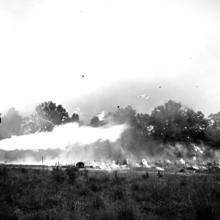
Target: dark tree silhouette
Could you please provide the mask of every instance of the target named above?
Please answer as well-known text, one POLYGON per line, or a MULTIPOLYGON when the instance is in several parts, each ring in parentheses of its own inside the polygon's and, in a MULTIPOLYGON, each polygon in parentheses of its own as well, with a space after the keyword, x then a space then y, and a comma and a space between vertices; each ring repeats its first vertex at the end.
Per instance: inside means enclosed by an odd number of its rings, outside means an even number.
POLYGON ((7 131, 8 129, 8 132, 12 135, 20 135, 22 133, 22 129, 21 128, 23 119, 22 117, 15 108, 10 108, 6 114, 3 118, 3 120, 2 124, 7 131))
POLYGON ((154 138, 163 140, 165 142, 173 141, 198 142, 204 140, 205 135, 205 131, 208 126, 208 120, 204 118, 204 116, 201 111, 195 112, 191 109, 184 107, 179 103, 178 103, 171 100, 163 105, 156 107, 152 112, 149 122, 154 128, 153 134, 154 138))
POLYGON ((65 108, 64 109, 62 105, 57 105, 51 101, 47 102, 42 103, 36 107, 35 112, 36 112, 33 118, 36 123, 40 125, 40 130, 43 131, 41 130, 51 131, 54 126, 62 124, 70 121, 70 119, 68 113, 65 108))
POLYGON ((94 116, 90 121, 90 126, 95 127, 97 127, 102 126, 106 124, 106 122, 102 120, 98 120, 100 119, 96 116, 94 116))
POLYGON ((79 122, 79 115, 75 113, 73 113, 71 117, 71 122, 79 122))
POLYGON ((206 128, 205 139, 206 143, 211 146, 216 148, 220 148, 220 112, 217 112, 219 113, 209 115, 208 119, 209 121, 209 125, 207 129, 206 128))
POLYGON ((0 139, 8 138, 12 136, 13 135, 18 135, 22 134, 22 128, 23 118, 18 112, 15 108, 10 108, 6 114, 2 117, 2 122, 0 128, 0 139))
POLYGON ((41 116, 46 119, 50 121, 55 125, 58 125, 68 121, 69 120, 69 116, 67 111, 64 109, 62 105, 57 105, 51 101, 47 102, 45 102, 41 104, 36 107, 36 112, 41 116))
POLYGON ((136 120, 137 122, 136 115, 136 111, 130 106, 126 106, 128 107, 118 109, 117 111, 112 114, 110 113, 111 118, 112 116, 113 121, 120 124, 125 123, 127 123, 132 126, 136 125, 136 120))
POLYGON ((213 127, 217 129, 220 129, 220 112, 214 114, 210 114, 208 118, 209 118, 210 122, 211 122, 213 127))

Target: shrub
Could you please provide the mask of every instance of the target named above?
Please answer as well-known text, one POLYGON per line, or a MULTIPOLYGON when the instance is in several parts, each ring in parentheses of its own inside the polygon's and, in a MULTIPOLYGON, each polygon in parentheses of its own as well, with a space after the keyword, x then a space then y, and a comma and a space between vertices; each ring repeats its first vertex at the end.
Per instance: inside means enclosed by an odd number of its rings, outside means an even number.
POLYGON ((91 202, 91 204, 92 208, 96 209, 100 209, 105 207, 105 205, 103 199, 97 194, 96 193, 91 202))
POLYGON ((101 190, 100 184, 97 182, 93 182, 90 184, 90 188, 93 192, 97 192, 101 190))
POLYGON ((65 179, 65 175, 62 169, 58 166, 57 165, 54 169, 53 167, 52 173, 52 177, 56 182, 60 184, 64 182, 65 179))
POLYGON ((120 220, 133 220, 137 219, 136 213, 133 206, 127 202, 128 203, 126 203, 121 206, 120 205, 116 213, 117 218, 115 219, 120 220))
POLYGON ((118 172, 116 171, 114 171, 112 175, 112 182, 115 184, 121 184, 121 180, 122 180, 119 176, 118 172))
POLYGON ((0 169, 0 177, 5 177, 3 178, 8 177, 8 170, 6 166, 1 166, 0 169))
POLYGON ((28 170, 26 168, 22 167, 21 169, 20 167, 20 171, 23 175, 24 174, 28 173, 28 170))
POLYGON ((140 189, 140 187, 138 183, 135 182, 131 184, 131 190, 134 191, 139 191, 140 189))
POLYGON ((124 187, 120 186, 115 186, 112 191, 112 198, 114 201, 117 200, 123 200, 125 196, 125 194, 124 187))
POLYGON ((143 180, 144 179, 148 179, 149 178, 149 174, 146 170, 145 174, 142 175, 143 180))
POLYGON ((75 180, 78 174, 79 169, 78 168, 73 166, 70 166, 65 169, 67 170, 65 170, 68 177, 69 183, 73 183, 75 180))

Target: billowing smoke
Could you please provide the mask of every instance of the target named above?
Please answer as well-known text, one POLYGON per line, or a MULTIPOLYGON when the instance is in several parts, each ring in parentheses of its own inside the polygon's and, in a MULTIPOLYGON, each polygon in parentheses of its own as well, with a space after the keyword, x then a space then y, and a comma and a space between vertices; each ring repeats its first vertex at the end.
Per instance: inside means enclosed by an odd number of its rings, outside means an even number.
MULTIPOLYGON (((16 130, 24 132, 15 132, 10 128, 14 128, 13 124, 7 127, 13 137, 0 141, 0 162, 54 164, 58 162, 62 164, 70 164, 79 161, 83 161, 87 163, 109 161, 117 161, 119 164, 125 160, 131 164, 141 163, 147 167, 149 162, 162 161, 185 164, 189 161, 195 163, 200 163, 204 161, 213 160, 219 161, 220 155, 218 151, 218 136, 220 129, 216 128, 211 124, 209 119, 205 118, 203 114, 184 107, 179 103, 170 100, 162 106, 157 106, 151 114, 137 114, 135 110, 130 106, 124 108, 117 106, 117 111, 107 113, 103 110, 90 120, 89 126, 84 126, 84 122, 80 121, 78 115, 68 116, 67 112, 60 105, 56 107, 56 103, 47 102, 40 105, 42 112, 41 118, 42 123, 35 122, 35 118, 31 117, 26 121, 21 120, 21 126, 16 130), (20 134, 26 134, 28 135, 14 136, 20 134), (62 113, 60 118, 60 108, 62 113), (77 120, 77 124, 72 122, 77 120)), ((7 122, 7 118, 3 121, 7 122)))
POLYGON ((44 160, 45 163, 52 163, 56 162, 69 163, 75 162, 82 160, 92 161, 96 159, 114 158, 114 154, 120 154, 120 145, 117 141, 123 132, 127 127, 127 125, 108 125, 96 128, 87 126, 80 126, 76 123, 70 123, 58 126, 54 128, 52 132, 42 132, 33 134, 18 136, 14 136, 11 138, 0 141, 0 149, 11 153, 11 155, 16 151, 14 154, 18 158, 5 155, 5 157, 0 159, 2 160, 23 163, 35 163, 44 160))

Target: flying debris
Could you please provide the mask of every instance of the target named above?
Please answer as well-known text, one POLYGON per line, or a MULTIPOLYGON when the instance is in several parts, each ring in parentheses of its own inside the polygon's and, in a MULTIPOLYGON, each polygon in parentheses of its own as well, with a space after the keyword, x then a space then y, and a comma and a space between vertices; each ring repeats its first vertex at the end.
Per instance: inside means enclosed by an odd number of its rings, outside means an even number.
POLYGON ((146 101, 147 104, 151 104, 150 105, 153 109, 153 105, 150 100, 151 96, 146 94, 141 94, 137 96, 139 99, 144 99, 142 100, 146 101))
POLYGON ((145 94, 142 94, 138 95, 138 98, 145 99, 145 100, 149 100, 150 96, 145 94))
POLYGON ((84 76, 86 75, 82 74, 82 78, 86 77, 84 76))
POLYGON ((157 87, 161 89, 163 87, 161 86, 157 87))
POLYGON ((117 106, 118 110, 120 107, 121 106, 117 106))

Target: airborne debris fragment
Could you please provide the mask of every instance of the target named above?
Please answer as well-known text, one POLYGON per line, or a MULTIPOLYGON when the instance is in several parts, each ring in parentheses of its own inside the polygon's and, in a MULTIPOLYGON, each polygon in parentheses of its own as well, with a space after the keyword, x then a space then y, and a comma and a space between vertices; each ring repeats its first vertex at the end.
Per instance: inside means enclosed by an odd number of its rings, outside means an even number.
POLYGON ((141 98, 147 100, 151 97, 150 96, 145 94, 142 94, 138 95, 138 98, 141 98))

